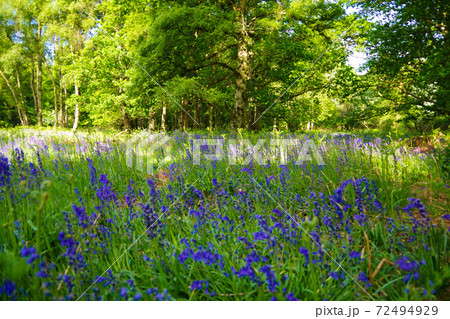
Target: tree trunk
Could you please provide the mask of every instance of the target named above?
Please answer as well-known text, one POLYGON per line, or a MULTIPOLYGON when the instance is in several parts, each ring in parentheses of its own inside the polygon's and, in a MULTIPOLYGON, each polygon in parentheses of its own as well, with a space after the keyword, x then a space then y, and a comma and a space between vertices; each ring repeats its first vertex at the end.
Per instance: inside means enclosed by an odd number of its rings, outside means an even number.
POLYGON ((28 126, 29 124, 27 115, 25 102, 23 94, 21 82, 20 78, 20 74, 18 68, 16 63, 15 66, 17 81, 18 88, 21 100, 21 109, 23 121, 24 126, 28 126))
POLYGON ((257 121, 258 117, 258 107, 257 103, 254 103, 253 117, 252 122, 253 123, 249 123, 250 125, 250 129, 255 130, 255 131, 259 129, 259 125, 257 121), (254 125, 251 124, 255 123, 254 124, 254 125))
POLYGON ((40 45, 41 39, 41 22, 38 18, 37 46, 38 44, 36 71, 36 85, 37 107, 37 116, 38 126, 42 126, 42 71, 42 58, 43 58, 40 45))
POLYGON ((238 58, 237 56, 238 68, 235 83, 235 97, 234 114, 232 122, 232 126, 234 129, 241 128, 245 122, 244 116, 245 108, 246 80, 247 81, 249 77, 248 56, 248 42, 249 42, 246 24, 246 12, 247 0, 240 0, 239 5, 237 9, 238 13, 238 24, 239 28, 237 40, 238 44, 238 58))
POLYGON ((153 108, 151 104, 152 104, 150 100, 149 106, 150 104, 148 118, 149 119, 148 123, 148 127, 149 131, 154 131, 155 129, 155 113, 153 108))
POLYGON ((201 98, 195 103, 194 114, 194 129, 198 129, 199 117, 199 109, 203 108, 202 107, 202 102, 201 98))
POLYGON ((181 130, 182 130, 183 122, 183 110, 182 112, 181 110, 177 112, 178 125, 178 129, 181 130))
MULTIPOLYGON (((62 127, 67 127, 67 123, 65 122, 64 113, 63 93, 62 74, 60 66, 60 62, 59 55, 63 56, 63 47, 61 44, 61 40, 60 42, 60 46, 58 50, 55 55, 56 55, 56 66, 58 71, 58 75, 59 95, 59 122, 62 127)), ((58 43, 57 40, 56 43, 58 43)))
MULTIPOLYGON (((78 99, 75 105, 74 117, 74 121, 72 129, 73 132, 75 132, 78 127, 79 118, 79 114, 78 99)), ((75 94, 78 98, 79 94, 79 89, 77 84, 75 81, 75 94)))
POLYGON ((127 132, 130 132, 131 130, 130 120, 128 114, 126 110, 126 106, 123 102, 121 112, 122 110, 122 116, 123 120, 124 128, 127 132))
POLYGON ((161 121, 161 125, 160 129, 161 131, 165 131, 166 129, 165 123, 166 117, 166 104, 164 100, 162 103, 162 110, 161 121))
POLYGON ((34 65, 34 61, 32 58, 31 63, 30 82, 31 89, 32 91, 34 104, 36 117, 37 117, 38 113, 38 106, 35 87, 35 82, 34 71, 35 73, 34 65))
POLYGON ((67 89, 65 85, 64 87, 64 102, 65 100, 64 107, 64 127, 67 127, 68 125, 68 106, 66 100, 67 102, 67 89))
POLYGON ((2 71, 0 69, 0 74, 5 81, 13 96, 16 106, 21 124, 23 126, 24 126, 24 122, 21 111, 19 103, 15 92, 12 86, 2 71))
POLYGON ((64 114, 63 93, 63 87, 61 81, 61 72, 59 69, 59 100, 60 108, 59 121, 62 127, 66 128, 66 123, 64 118, 64 114))
POLYGON ((209 130, 212 131, 213 127, 213 117, 214 105, 212 104, 210 104, 209 111, 209 130))
POLYGON ((52 81, 54 94, 54 112, 55 112, 54 117, 55 123, 54 122, 54 127, 55 129, 58 125, 58 103, 57 86, 53 75, 45 58, 44 56, 44 60, 47 70, 49 73, 52 81))
MULTIPOLYGON (((184 111, 182 111, 181 116, 182 125, 182 129, 184 132, 187 128, 189 124, 189 121, 187 113, 184 111)), ((182 100, 182 104, 185 110, 187 111, 189 106, 189 101, 187 98, 183 98, 182 100)))

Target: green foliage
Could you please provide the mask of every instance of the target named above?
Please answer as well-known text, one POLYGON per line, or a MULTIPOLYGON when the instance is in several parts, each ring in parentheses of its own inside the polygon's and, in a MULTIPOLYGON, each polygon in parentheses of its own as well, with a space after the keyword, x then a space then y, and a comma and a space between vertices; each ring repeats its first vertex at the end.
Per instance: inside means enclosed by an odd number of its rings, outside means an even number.
MULTIPOLYGON (((445 288, 450 275, 448 262, 448 231, 441 217, 448 212, 450 191, 445 186, 445 181, 431 179, 441 175, 432 155, 417 154, 406 148, 406 141, 367 133, 362 135, 298 134, 296 138, 314 141, 322 151, 325 164, 320 166, 313 160, 298 166, 290 159, 286 165, 277 165, 275 149, 267 144, 261 151, 272 160, 271 165, 245 165, 251 174, 241 165, 228 165, 227 161, 209 161, 202 158, 200 166, 192 163, 192 140, 196 138, 227 138, 256 140, 288 137, 282 132, 257 134, 241 131, 238 136, 198 131, 198 135, 177 132, 173 134, 172 161, 151 176, 129 165, 125 147, 129 138, 113 133, 95 133, 14 129, 0 131, 0 147, 14 169, 9 184, 0 186, 1 201, 0 230, 0 283, 3 288, 6 279, 16 284, 15 294, 11 296, 2 290, 0 299, 37 300, 83 299, 132 300, 139 292, 145 300, 154 299, 154 294, 146 294, 149 288, 164 290, 175 300, 268 300, 273 296, 284 301, 289 291, 302 300, 437 300, 445 288), (404 256, 417 263, 417 277, 407 277, 410 272, 388 263, 383 264, 369 285, 357 279, 362 271, 369 277, 369 263, 374 271, 383 259, 394 263, 404 256), (419 196, 428 213, 423 219, 402 210, 422 184, 433 196, 419 196), (196 252, 202 249, 220 255, 222 264, 179 257, 188 246, 196 252), (345 224, 337 231, 327 222, 326 215, 336 226, 338 208, 328 196, 335 196, 349 206, 343 211, 345 224), (247 257, 254 253, 265 259, 250 263, 261 282, 254 282, 249 276, 236 274, 248 263, 247 257), (42 259, 27 263, 29 257, 20 256, 22 249, 37 246, 42 259), (105 184, 98 181, 105 174, 117 200, 103 201, 105 184), (270 265, 278 285, 269 291, 269 281, 261 270, 262 265, 270 265), (191 289, 194 280, 208 280, 209 294, 203 289, 191 289), (12 139, 25 152, 24 160, 8 145, 12 139), (263 230, 272 234, 264 240, 254 240, 255 234, 263 230), (361 183, 358 190, 350 182, 360 180, 364 175, 370 184, 361 183), (154 220, 146 204, 160 218, 153 228, 148 226, 154 220), (320 235, 320 249, 306 232, 320 235), (369 205, 373 199, 379 200, 383 209, 378 210, 369 205), (300 246, 316 253, 305 256, 299 252, 300 246), (72 252, 62 242, 73 238, 72 252), (79 246, 78 260, 68 258, 79 246), (368 220, 360 224, 356 217, 362 213, 368 220), (49 277, 35 276, 41 267, 49 277), (351 250, 355 254, 365 252, 359 257, 349 258, 351 250), (349 273, 334 276, 342 267, 349 273), (368 295, 357 284, 365 284, 368 295), (351 184, 337 191, 345 181, 351 184), (359 201, 361 192, 369 196, 359 201), (36 149, 43 155, 39 161, 36 149), (251 246, 241 238, 246 236, 251 246), (127 294, 120 293, 126 287, 127 294), (110 267, 111 272, 103 274, 110 267)), ((296 159, 299 150, 289 149, 289 158, 296 159)), ((159 149, 156 164, 164 159, 159 149)), ((131 136, 146 137, 144 131, 131 136)))
MULTIPOLYGON (((450 113, 448 102, 450 95, 450 65, 448 59, 449 52, 448 39, 448 20, 446 16, 449 10, 449 1, 415 1, 413 6, 405 0, 391 1, 363 1, 353 1, 363 9, 362 13, 372 19, 373 29, 367 33, 367 45, 371 58, 368 64, 369 72, 377 77, 376 88, 385 98, 395 101, 397 111, 404 114, 406 120, 429 122, 438 117, 443 117, 448 120, 450 113)), ((418 128, 423 130, 423 126, 418 128)))

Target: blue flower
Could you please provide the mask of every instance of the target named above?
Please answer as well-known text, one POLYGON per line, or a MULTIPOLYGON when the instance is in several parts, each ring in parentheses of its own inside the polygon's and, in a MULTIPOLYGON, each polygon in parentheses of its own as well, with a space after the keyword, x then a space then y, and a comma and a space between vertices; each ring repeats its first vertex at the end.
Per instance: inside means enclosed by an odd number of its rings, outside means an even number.
POLYGON ((116 195, 112 189, 109 180, 107 179, 107 175, 103 174, 101 174, 99 180, 99 187, 96 192, 97 197, 99 198, 102 203, 102 204, 114 201, 117 199, 116 195))
POLYGON ((300 247, 299 251, 300 253, 300 254, 304 255, 304 256, 306 260, 306 262, 304 264, 305 268, 309 263, 309 253, 308 249, 304 247, 300 247))
POLYGON ((93 162, 90 158, 86 158, 87 161, 89 166, 90 176, 90 182, 91 186, 96 186, 98 181, 97 180, 97 171, 94 165, 93 166, 93 162))
POLYGON ((267 232, 261 231, 259 232, 257 232, 253 233, 254 239, 254 241, 264 240, 270 238, 270 236, 267 232))
POLYGON ((339 274, 335 271, 334 271, 330 273, 330 277, 336 280, 339 280, 339 274))
POLYGON ((48 277, 47 273, 43 270, 41 270, 36 273, 36 277, 40 278, 44 278, 48 277))
POLYGON ((299 299, 294 296, 293 292, 290 292, 290 293, 286 295, 287 302, 288 301, 299 301, 299 299))
POLYGON ((266 275, 267 282, 268 286, 270 292, 275 292, 276 290, 276 286, 278 286, 278 285, 275 274, 271 269, 271 266, 269 265, 263 265, 259 270, 266 275))
POLYGON ((202 290, 200 289, 205 288, 205 291, 208 295, 209 293, 209 292, 207 288, 209 286, 209 282, 207 281, 198 280, 194 280, 191 284, 190 286, 190 290, 192 291, 197 290, 202 290))
POLYGON ((9 297, 11 297, 13 295, 16 288, 16 285, 13 281, 6 279, 3 282, 3 288, 0 284, 0 295, 4 292, 9 297))
POLYGON ((418 268, 418 263, 415 261, 410 261, 407 256, 403 256, 395 262, 395 266, 396 264, 401 270, 410 271, 414 270, 418 268))
POLYGON ((254 262, 258 262, 262 259, 260 257, 256 251, 252 251, 250 254, 245 257, 245 261, 247 262, 247 265, 251 265, 254 262))
POLYGON ((366 287, 370 287, 371 285, 368 278, 367 277, 364 271, 361 271, 358 277, 358 280, 366 284, 366 287))
POLYGON ((128 289, 126 287, 122 287, 120 290, 120 295, 122 298, 126 298, 127 296, 128 289))
POLYGON ((361 253, 359 252, 351 251, 349 255, 350 260, 351 259, 355 259, 358 258, 358 260, 361 256, 361 253))
POLYGON ((28 258, 27 262, 28 264, 32 264, 35 260, 39 258, 39 255, 38 255, 35 247, 25 247, 21 249, 20 253, 22 257, 27 258, 28 258))
POLYGON ((10 183, 10 179, 12 175, 8 158, 3 156, 4 155, 0 154, 0 187, 11 184, 10 183))
POLYGON ((353 216, 355 217, 353 218, 358 221, 360 226, 364 225, 364 223, 365 223, 367 219, 367 215, 363 213, 362 213, 358 215, 353 216))

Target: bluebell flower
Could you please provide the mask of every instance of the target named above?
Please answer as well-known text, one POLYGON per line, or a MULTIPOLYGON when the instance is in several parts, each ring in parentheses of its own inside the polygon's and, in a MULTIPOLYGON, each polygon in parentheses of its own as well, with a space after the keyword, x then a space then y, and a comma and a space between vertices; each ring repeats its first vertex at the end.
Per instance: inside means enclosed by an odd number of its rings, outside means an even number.
POLYGON ((0 294, 5 293, 6 293, 7 296, 10 297, 14 294, 16 288, 16 284, 13 281, 6 279, 3 282, 3 288, 0 284, 0 294))
POLYGON ((254 270, 251 266, 244 266, 238 271, 236 271, 232 266, 232 273, 237 275, 238 278, 244 277, 248 277, 253 281, 258 283, 260 282, 259 278, 254 270))
POLYGON ((358 277, 358 280, 366 284, 366 287, 370 287, 371 285, 368 278, 365 273, 364 271, 361 271, 358 277))
POLYGON ((262 259, 261 258, 256 251, 252 251, 250 254, 245 257, 245 261, 247 262, 247 265, 250 265, 254 262, 258 262, 262 259))
POLYGON ((122 287, 120 290, 120 296, 123 298, 127 298, 128 289, 126 287, 122 287))
POLYGON ((360 258, 361 257, 361 253, 360 252, 352 251, 351 251, 349 255, 349 258, 352 259, 360 258))
POLYGON ((398 259, 395 263, 401 270, 410 271, 414 270, 418 268, 418 263, 415 261, 411 260, 410 261, 406 255, 398 259))
POLYGON ((191 258, 194 252, 192 249, 188 248, 187 248, 181 252, 177 258, 179 261, 179 262, 183 264, 187 259, 191 258))
POLYGON ((330 274, 330 277, 336 280, 339 280, 339 275, 336 271, 332 271, 330 274))
POLYGON ((268 288, 270 292, 275 292, 276 290, 276 286, 278 286, 275 273, 271 270, 271 266, 269 265, 263 265, 259 270, 266 275, 267 282, 268 288))
POLYGON ((196 290, 201 290, 202 288, 206 288, 205 289, 209 286, 209 282, 207 281, 197 280, 195 280, 191 283, 190 288, 191 291, 196 290))
POLYGON ((48 277, 48 274, 43 270, 38 271, 35 275, 36 275, 36 277, 40 278, 44 278, 48 277))
POLYGON ((290 293, 286 295, 287 302, 288 301, 299 301, 299 299, 294 296, 293 292, 290 292, 290 293))
POLYGON ((254 239, 254 241, 256 241, 268 239, 270 238, 270 234, 267 234, 269 233, 262 231, 257 232, 253 233, 254 239))
POLYGON ((35 247, 25 247, 21 249, 20 253, 22 257, 27 258, 28 258, 27 261, 28 264, 32 264, 35 260, 39 258, 39 253, 38 255, 35 247))
POLYGON ((362 226, 363 226, 367 219, 367 215, 363 213, 362 213, 358 215, 356 215, 355 214, 354 219, 359 222, 359 225, 362 226))
POLYGON ((90 182, 91 186, 96 186, 98 182, 97 177, 97 171, 94 165, 92 160, 90 158, 86 158, 87 161, 89 166, 90 176, 90 182))
POLYGON ((96 192, 97 197, 99 198, 102 203, 102 204, 117 200, 117 197, 115 193, 112 189, 109 180, 108 181, 107 176, 108 175, 102 174, 99 179, 99 186, 96 192))
POLYGON ((299 251, 300 253, 300 254, 304 255, 306 262, 304 264, 305 268, 309 263, 309 253, 308 249, 304 247, 300 247, 299 251))
POLYGON ((9 161, 7 157, 4 157, 0 152, 0 187, 11 184, 10 183, 12 174, 11 171, 9 161))

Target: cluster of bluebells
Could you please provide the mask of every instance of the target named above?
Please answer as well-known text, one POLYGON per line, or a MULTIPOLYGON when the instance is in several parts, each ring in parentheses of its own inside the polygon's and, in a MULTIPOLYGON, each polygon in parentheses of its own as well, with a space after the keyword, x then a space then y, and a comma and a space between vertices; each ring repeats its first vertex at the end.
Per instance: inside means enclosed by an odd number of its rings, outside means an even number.
POLYGON ((206 280, 195 280, 191 283, 190 288, 190 290, 193 291, 204 291, 205 294, 211 296, 209 297, 213 297, 216 295, 215 291, 210 291, 209 288, 209 282, 206 280))
MULTIPOLYGON (((212 177, 201 185, 189 185, 188 178, 189 168, 181 161, 170 165, 164 173, 168 180, 167 185, 149 177, 141 190, 137 186, 140 182, 130 180, 128 185, 115 183, 113 175, 102 174, 101 162, 111 158, 109 143, 96 143, 89 155, 89 147, 83 138, 82 143, 76 145, 78 151, 87 156, 82 169, 68 160, 66 144, 52 143, 53 151, 59 155, 54 161, 56 170, 73 173, 80 172, 89 177, 89 184, 73 189, 77 202, 68 204, 73 208, 60 213, 56 231, 51 236, 52 243, 59 243, 58 272, 53 264, 46 264, 49 252, 40 256, 35 247, 25 245, 24 234, 20 227, 21 219, 14 222, 16 236, 23 244, 18 252, 26 263, 31 277, 37 278, 45 295, 54 300, 72 300, 78 297, 77 293, 93 285, 84 298, 90 300, 114 299, 129 300, 172 300, 178 298, 178 292, 173 290, 173 284, 163 287, 158 277, 162 271, 166 278, 189 278, 183 293, 189 292, 201 299, 219 299, 229 293, 217 287, 227 286, 230 281, 250 294, 260 291, 273 300, 293 300, 313 298, 306 290, 298 289, 296 279, 315 275, 315 289, 324 293, 323 298, 333 298, 336 291, 328 293, 332 286, 344 287, 346 279, 342 270, 335 270, 334 260, 351 268, 359 285, 369 290, 376 282, 368 278, 366 262, 361 253, 362 243, 356 238, 375 222, 374 215, 386 221, 384 229, 395 241, 389 257, 396 256, 395 265, 402 274, 403 281, 395 285, 420 284, 424 260, 416 261, 409 255, 398 256, 398 248, 407 248, 419 235, 425 246, 431 221, 426 208, 419 199, 409 198, 400 219, 386 218, 376 183, 364 177, 344 179, 325 195, 312 185, 295 195, 296 173, 312 178, 319 184, 324 182, 323 173, 325 166, 304 164, 298 167, 282 165, 275 168, 270 162, 263 166, 258 166, 253 162, 229 172, 221 171, 218 161, 201 165, 201 170, 210 170, 212 177), (95 271, 104 260, 116 259, 118 241, 121 249, 133 246, 129 253, 146 251, 147 255, 138 261, 126 255, 129 266, 142 265, 139 275, 148 280, 144 285, 140 279, 135 282, 127 277, 129 273, 110 269, 99 277, 95 271), (399 236, 400 232, 409 235, 406 242, 399 236), (412 225, 406 225, 401 218, 406 218, 412 225), (326 254, 328 250, 332 253, 333 260, 326 254), (157 288, 143 289, 140 285, 157 288), (208 280, 192 280, 196 278, 208 278, 208 280), (221 280, 227 285, 216 285, 221 280)), ((23 179, 39 188, 38 182, 42 174, 50 176, 44 169, 40 153, 48 155, 48 151, 41 147, 37 153, 37 163, 26 162, 24 152, 16 147, 11 161, 0 153, 0 199, 4 189, 23 179)), ((339 174, 350 159, 349 148, 378 148, 386 143, 382 139, 367 143, 363 140, 346 136, 333 138, 326 143, 340 146, 342 163, 336 168, 339 174)), ((18 283, 7 278, 0 282, 0 297, 7 299, 25 299, 27 293, 18 283)), ((173 138, 181 146, 188 136, 180 133, 173 138)), ((187 151, 185 161, 192 160, 192 149, 187 151)), ((252 155, 252 150, 243 149, 242 156, 252 155)), ((289 154, 288 161, 294 162, 297 154, 289 154)), ((210 152, 211 148, 202 146, 201 151, 210 152)), ((441 217, 446 221, 450 220, 447 214, 441 217)), ((326 152, 321 149, 321 154, 326 157, 326 152)))
POLYGON ((422 260, 419 263, 416 261, 409 259, 409 257, 405 255, 404 255, 395 262, 395 264, 398 268, 407 273, 404 277, 402 281, 407 282, 411 279, 415 280, 419 279, 419 274, 418 270, 419 268, 419 264, 424 266, 425 262, 426 261, 422 260))

